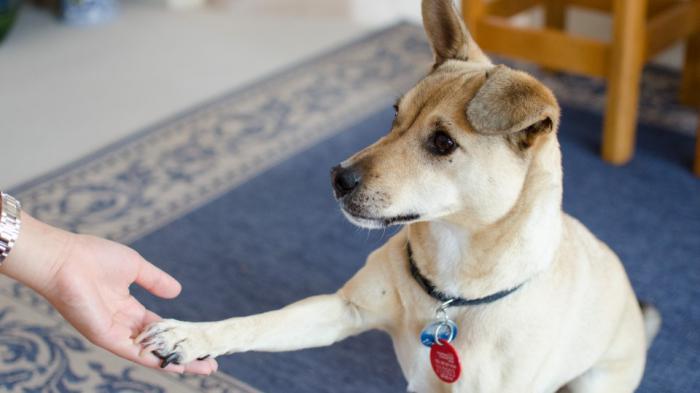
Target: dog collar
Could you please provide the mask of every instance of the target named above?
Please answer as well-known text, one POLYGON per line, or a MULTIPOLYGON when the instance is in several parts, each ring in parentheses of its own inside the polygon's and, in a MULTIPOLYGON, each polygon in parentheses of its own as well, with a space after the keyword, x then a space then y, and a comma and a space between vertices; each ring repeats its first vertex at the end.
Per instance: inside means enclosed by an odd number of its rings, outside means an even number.
POLYGON ((411 274, 417 282, 425 291, 429 295, 443 304, 445 308, 459 306, 468 306, 481 305, 491 303, 501 299, 511 294, 521 288, 525 284, 522 283, 512 288, 500 291, 484 297, 473 299, 468 299, 460 297, 456 297, 448 295, 436 288, 434 284, 420 272, 413 257, 410 241, 407 245, 407 250, 408 258, 411 274))

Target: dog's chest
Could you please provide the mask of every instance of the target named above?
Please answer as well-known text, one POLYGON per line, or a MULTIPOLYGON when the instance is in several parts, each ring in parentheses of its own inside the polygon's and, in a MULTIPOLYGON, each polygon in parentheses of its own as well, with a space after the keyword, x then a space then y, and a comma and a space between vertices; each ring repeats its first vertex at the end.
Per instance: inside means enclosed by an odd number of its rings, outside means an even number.
POLYGON ((433 371, 430 360, 430 348, 421 344, 419 338, 420 330, 429 320, 408 327, 400 333, 393 336, 398 359, 408 383, 407 391, 420 393, 429 392, 459 392, 480 393, 505 392, 515 385, 520 385, 521 373, 515 368, 515 358, 509 350, 513 337, 509 332, 481 325, 479 321, 459 319, 455 320, 460 326, 460 333, 453 343, 459 355, 461 366, 461 375, 455 383, 449 384, 440 381, 433 371))

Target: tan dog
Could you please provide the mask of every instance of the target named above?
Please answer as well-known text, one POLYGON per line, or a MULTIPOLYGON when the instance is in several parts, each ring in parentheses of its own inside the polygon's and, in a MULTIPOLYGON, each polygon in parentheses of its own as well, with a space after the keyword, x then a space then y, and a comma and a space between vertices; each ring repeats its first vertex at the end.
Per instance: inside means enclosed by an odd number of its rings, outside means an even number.
POLYGON ((661 325, 658 313, 651 307, 642 312, 618 257, 579 222, 561 211, 562 169, 556 132, 560 112, 553 94, 531 76, 504 66, 494 66, 474 43, 449 0, 423 0, 423 15, 426 31, 435 52, 434 70, 400 99, 391 132, 334 169, 333 184, 344 214, 357 225, 372 228, 405 223, 405 228, 369 257, 366 265, 338 293, 308 298, 273 312, 216 322, 195 323, 166 320, 151 325, 136 340, 165 359, 163 363, 185 363, 198 358, 248 351, 285 351, 327 345, 370 329, 382 329, 390 334, 410 392, 555 392, 560 389, 580 393, 621 393, 635 391, 643 374, 647 347, 661 325), (460 329, 452 344, 462 361, 461 377, 453 384, 443 383, 431 369, 429 350, 418 338, 442 304, 439 295, 467 300, 467 305, 444 305, 445 313, 460 329), (409 243, 415 272, 409 267, 409 243))

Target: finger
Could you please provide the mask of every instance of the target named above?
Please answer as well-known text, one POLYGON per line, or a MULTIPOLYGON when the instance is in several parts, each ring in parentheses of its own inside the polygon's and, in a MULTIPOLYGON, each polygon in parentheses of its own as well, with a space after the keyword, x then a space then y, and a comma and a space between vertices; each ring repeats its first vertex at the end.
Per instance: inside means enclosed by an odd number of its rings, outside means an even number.
POLYGON ((142 328, 144 316, 146 312, 146 308, 138 300, 132 296, 128 296, 130 297, 120 306, 118 310, 114 311, 112 318, 114 325, 124 326, 129 328, 133 331, 139 330, 142 328))
POLYGON ((156 322, 162 320, 162 317, 161 317, 157 314, 147 309, 146 308, 142 321, 142 325, 141 327, 142 329, 154 322, 156 322))
POLYGON ((218 363, 213 359, 205 359, 207 360, 194 361, 184 365, 184 372, 187 373, 203 375, 208 375, 218 370, 218 363))
POLYGON ((171 372, 180 373, 186 372, 191 374, 208 375, 214 372, 218 369, 218 364, 214 359, 197 360, 183 365, 175 363, 173 363, 173 360, 177 361, 177 359, 172 359, 168 356, 165 357, 157 355, 150 350, 143 348, 139 350, 139 357, 136 359, 129 359, 131 360, 148 367, 171 372), (165 369, 162 365, 166 365, 165 369))
MULTIPOLYGON (((178 369, 172 369, 181 373, 183 372, 193 374, 206 375, 210 374, 218 369, 218 363, 212 359, 208 359, 204 360, 195 360, 183 365, 178 365, 178 369)), ((159 359, 159 367, 163 370, 163 365, 167 365, 164 369, 166 371, 171 371, 170 367, 177 363, 173 363, 173 357, 176 362, 177 360, 175 353, 167 356, 160 356, 153 353, 151 354, 159 359)))
POLYGON ((137 344, 139 343, 135 340, 141 336, 152 323, 162 320, 162 317, 153 312, 149 310, 144 308, 144 310, 138 321, 135 322, 132 327, 130 337, 133 341, 134 339, 137 344))
MULTIPOLYGON (((128 328, 130 331, 129 338, 135 337, 140 333, 151 323, 161 320, 159 316, 145 308, 137 299, 131 296, 129 298, 118 311, 115 312, 112 318, 113 322, 113 327, 118 326, 128 328)), ((123 337, 112 336, 118 339, 123 337)))
POLYGON ((149 262, 143 260, 139 273, 135 281, 139 285, 153 294, 163 298, 174 298, 181 292, 181 284, 174 278, 149 262))

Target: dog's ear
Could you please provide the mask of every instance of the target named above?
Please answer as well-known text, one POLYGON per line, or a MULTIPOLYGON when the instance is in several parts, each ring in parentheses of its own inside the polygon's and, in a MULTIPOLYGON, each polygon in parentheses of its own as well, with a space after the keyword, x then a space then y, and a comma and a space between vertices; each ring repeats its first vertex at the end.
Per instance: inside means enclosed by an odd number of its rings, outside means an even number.
POLYGON ((425 30, 433 49, 435 60, 434 68, 450 59, 476 61, 490 63, 489 59, 481 50, 471 36, 453 4, 453 0, 422 0, 422 16, 425 30))
POLYGON ((488 135, 505 135, 522 150, 531 146, 539 135, 555 130, 558 124, 560 110, 556 100, 551 91, 538 81, 526 73, 513 70, 500 64, 487 72, 486 80, 469 103, 467 107, 467 117, 475 132, 488 135))

